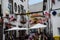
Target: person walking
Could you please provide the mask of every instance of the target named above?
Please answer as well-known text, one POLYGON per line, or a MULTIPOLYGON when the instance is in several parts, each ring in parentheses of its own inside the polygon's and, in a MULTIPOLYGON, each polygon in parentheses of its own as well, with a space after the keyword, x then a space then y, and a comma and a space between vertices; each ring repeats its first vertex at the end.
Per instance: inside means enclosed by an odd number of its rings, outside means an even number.
POLYGON ((33 34, 30 34, 29 38, 27 39, 29 40, 33 40, 33 34))

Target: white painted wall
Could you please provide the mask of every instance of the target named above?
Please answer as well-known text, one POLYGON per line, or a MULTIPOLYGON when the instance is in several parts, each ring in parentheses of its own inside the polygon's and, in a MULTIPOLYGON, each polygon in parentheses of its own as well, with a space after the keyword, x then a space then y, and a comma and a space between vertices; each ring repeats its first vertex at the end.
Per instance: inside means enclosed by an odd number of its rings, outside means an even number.
MULTIPOLYGON (((60 27, 60 17, 58 16, 60 14, 60 10, 56 10, 57 13, 57 15, 55 16, 52 15, 52 10, 50 14, 51 14, 51 22, 52 22, 53 36, 58 36, 59 35, 59 32, 58 32, 58 27, 60 27)), ((45 11, 47 10, 49 12, 49 10, 51 7, 52 6, 52 9, 57 9, 60 8, 60 1, 57 0, 55 0, 55 4, 52 4, 51 0, 47 0, 47 5, 46 5, 47 6, 45 11), (52 5, 51 5, 52 4, 52 5)))
MULTIPOLYGON (((53 30, 53 36, 59 36, 58 27, 60 27, 60 16, 57 16, 60 14, 60 10, 56 10, 57 14, 56 16, 53 16, 51 12, 51 18, 53 30)), ((54 3, 52 9, 56 9, 60 8, 60 1, 56 0, 55 1, 55 5, 54 3)))
MULTIPOLYGON (((5 17, 5 15, 7 13, 9 14, 9 9, 8 9, 8 0, 2 0, 2 10, 3 10, 2 12, 3 12, 3 17, 5 17)), ((21 2, 20 0, 13 0, 13 3, 16 2, 17 3, 17 5, 19 5, 22 4, 24 6, 24 8, 26 10, 26 12, 28 12, 28 0, 25 0, 24 2, 21 2)), ((21 23, 20 23, 20 16, 17 17, 17 21, 16 22, 10 22, 18 27, 18 25, 21 25, 21 23), (18 24, 17 24, 18 23, 18 24)), ((27 25, 28 25, 28 22, 24 26, 28 27, 27 25)), ((27 20, 28 20, 28 17, 26 16, 27 20)), ((6 23, 8 20, 5 20, 6 23)), ((1 0, 0 0, 0 3, 1 3, 1 0)), ((18 13, 18 11, 16 13, 18 13)), ((2 37, 5 38, 5 37, 2 37)), ((5 39, 2 39, 5 40, 5 39)), ((13 9, 14 10, 14 8, 13 9)), ((14 5, 14 4, 13 4, 14 5)), ((13 6, 14 7, 14 6, 13 6)), ((5 27, 4 27, 5 28, 5 27)), ((3 35, 4 36, 4 35, 3 35)))
POLYGON ((57 12, 57 15, 55 16, 51 15, 51 18, 53 30, 53 36, 58 36, 59 34, 58 29, 60 26, 60 16, 57 16, 60 14, 60 10, 55 12, 57 12))
MULTIPOLYGON (((2 1, 3 16, 5 16, 6 13, 8 13, 9 14, 9 9, 8 9, 8 0, 4 0, 4 1, 2 1)), ((20 5, 21 4, 23 5, 25 10, 26 10, 26 12, 28 11, 28 0, 25 1, 24 2, 22 2, 20 0, 13 0, 13 6, 15 1, 17 3, 17 5, 20 5)), ((18 13, 18 11, 13 13, 18 13)), ((20 18, 20 15, 19 18, 20 18)), ((14 7, 14 6, 13 7, 14 7)), ((13 8, 14 9, 14 8, 13 8)), ((13 11, 14 11, 14 10, 13 11)))
POLYGON ((56 0, 55 0, 55 4, 53 5, 53 9, 55 9, 60 8, 60 1, 56 0))
POLYGON ((2 0, 2 11, 3 9, 2 13, 3 11, 3 15, 4 17, 6 13, 9 13, 8 4, 8 0, 4 0, 3 2, 2 0))

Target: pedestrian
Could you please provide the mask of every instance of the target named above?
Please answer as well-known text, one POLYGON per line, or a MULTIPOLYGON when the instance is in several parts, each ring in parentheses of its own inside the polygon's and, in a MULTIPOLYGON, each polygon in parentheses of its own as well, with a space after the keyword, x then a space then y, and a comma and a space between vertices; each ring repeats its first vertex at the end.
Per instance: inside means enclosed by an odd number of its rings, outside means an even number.
POLYGON ((48 40, 48 37, 44 34, 43 33, 44 40, 48 40))
POLYGON ((29 36, 28 33, 27 35, 26 33, 25 38, 27 40, 29 36))
POLYGON ((35 34, 33 32, 31 35, 30 33, 28 40, 34 40, 34 36, 35 34))
POLYGON ((38 33, 35 33, 35 37, 34 35, 35 40, 39 40, 39 36, 38 33))
POLYGON ((40 32, 41 38, 40 40, 43 40, 43 32, 40 32))

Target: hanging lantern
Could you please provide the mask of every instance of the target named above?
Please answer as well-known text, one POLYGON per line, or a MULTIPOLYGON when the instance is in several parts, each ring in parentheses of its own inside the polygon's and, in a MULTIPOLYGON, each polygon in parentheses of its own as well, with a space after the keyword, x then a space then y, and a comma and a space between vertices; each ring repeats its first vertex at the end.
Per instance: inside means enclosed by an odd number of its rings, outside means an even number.
POLYGON ((52 14, 54 16, 56 16, 57 12, 55 11, 53 11, 52 14))

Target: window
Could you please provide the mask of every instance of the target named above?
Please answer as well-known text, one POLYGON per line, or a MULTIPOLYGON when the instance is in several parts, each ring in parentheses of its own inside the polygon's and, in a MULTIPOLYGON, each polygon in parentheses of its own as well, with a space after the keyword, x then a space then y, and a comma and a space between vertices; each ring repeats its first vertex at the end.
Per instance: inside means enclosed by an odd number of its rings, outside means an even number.
POLYGON ((19 0, 22 2, 23 2, 23 0, 19 0))
POLYGON ((14 5, 15 13, 17 10, 17 4, 15 2, 14 5))
POLYGON ((8 7, 11 14, 12 12, 12 4, 10 3, 9 2, 8 7))
POLYGON ((43 5, 43 10, 46 10, 46 5, 43 5))
POLYGON ((19 26, 19 28, 22 28, 22 26, 19 26))
POLYGON ((26 11, 27 10, 23 9, 23 13, 26 13, 26 11))
POLYGON ((20 6, 18 4, 18 13, 20 13, 20 6))
POLYGON ((2 16, 1 11, 1 4, 0 7, 0 18, 2 16))
POLYGON ((47 0, 43 0, 43 10, 47 10, 46 9, 47 0))
POLYGON ((13 0, 8 0, 9 4, 8 2, 8 7, 10 11, 11 15, 13 12, 13 0))
POLYGON ((22 4, 21 7, 21 13, 23 13, 24 6, 22 4))

